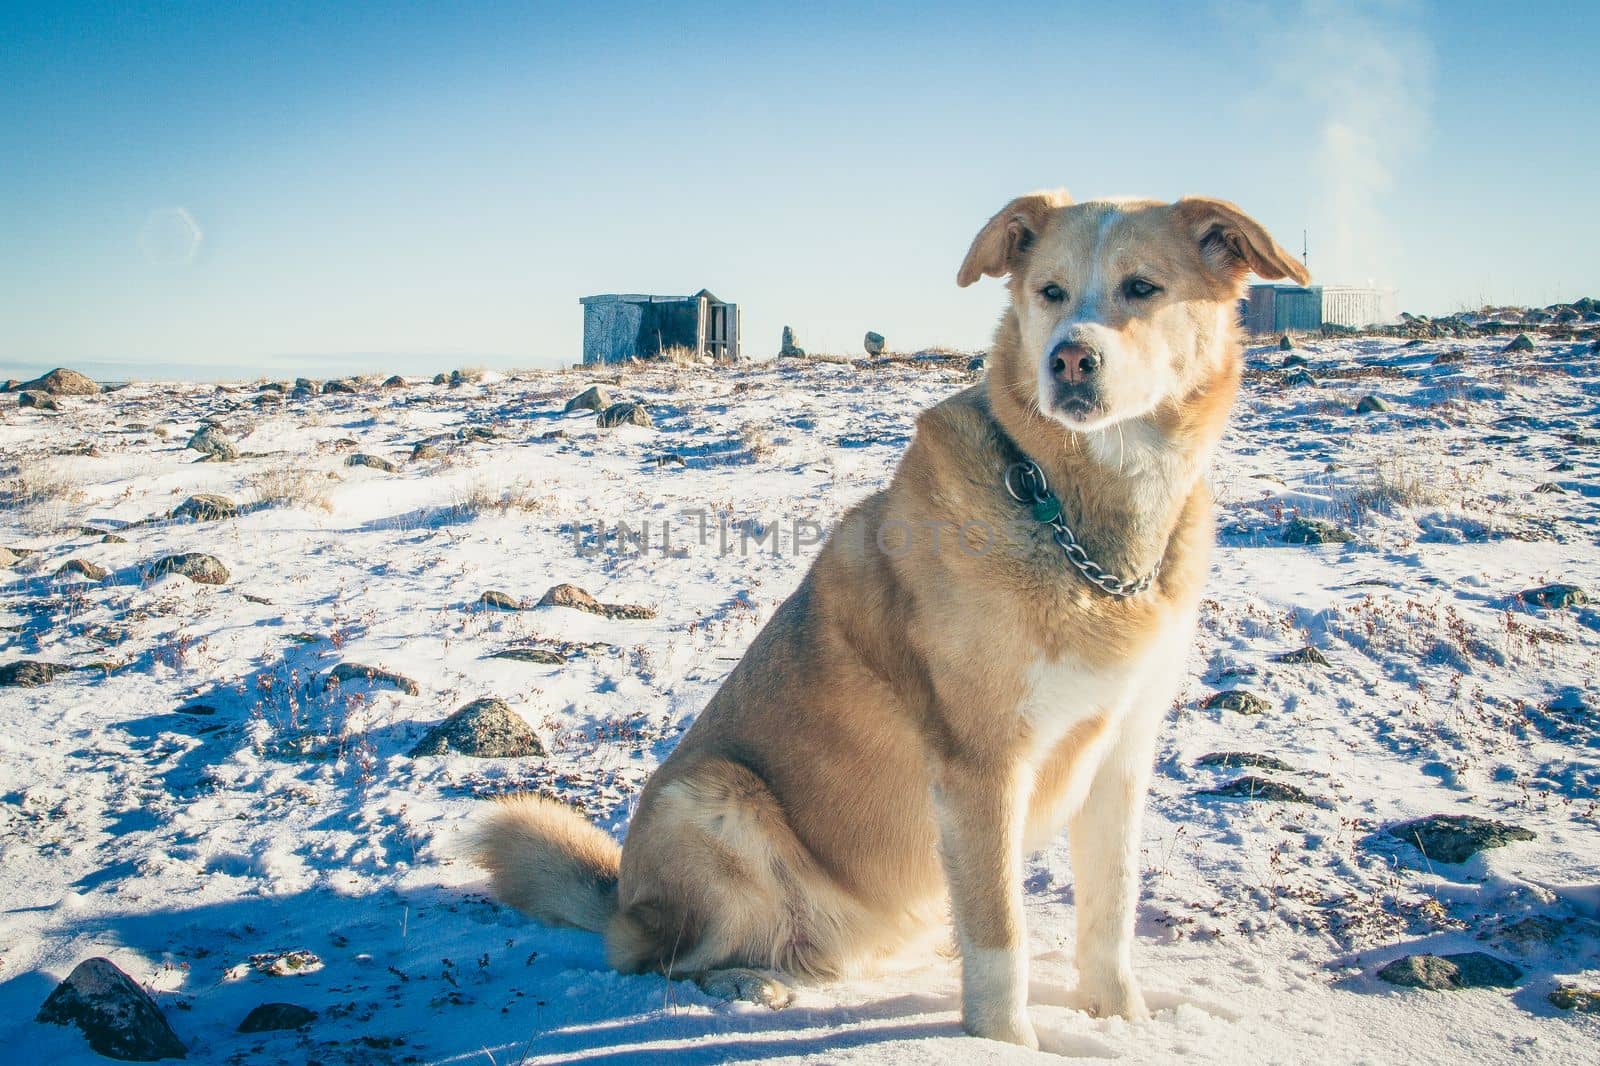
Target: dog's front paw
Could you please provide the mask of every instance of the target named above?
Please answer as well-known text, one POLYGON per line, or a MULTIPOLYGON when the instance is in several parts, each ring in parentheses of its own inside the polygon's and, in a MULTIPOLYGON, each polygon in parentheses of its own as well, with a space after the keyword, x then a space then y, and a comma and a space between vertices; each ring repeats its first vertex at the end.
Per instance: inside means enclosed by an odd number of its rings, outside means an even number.
POLYGON ((1077 997, 1085 1011, 1097 1017, 1119 1016, 1131 1022, 1147 1021, 1150 1015, 1137 982, 1131 973, 1086 975, 1082 978, 1077 997))
POLYGON ((1025 1012, 998 1017, 987 1016, 979 1012, 966 1011, 963 1017, 963 1028, 969 1035, 1023 1046, 1033 1050, 1039 1050, 1039 1040, 1030 1019, 1025 1012))

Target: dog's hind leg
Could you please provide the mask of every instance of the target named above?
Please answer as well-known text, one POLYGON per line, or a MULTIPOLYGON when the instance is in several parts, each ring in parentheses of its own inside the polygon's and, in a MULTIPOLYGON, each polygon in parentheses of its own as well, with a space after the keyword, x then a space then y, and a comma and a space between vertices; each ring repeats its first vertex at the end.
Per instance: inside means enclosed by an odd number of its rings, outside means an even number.
POLYGON ((743 1001, 765 1006, 775 1010, 788 1006, 793 999, 793 992, 783 979, 783 975, 774 971, 738 967, 706 971, 695 976, 695 983, 707 994, 721 999, 743 1001))

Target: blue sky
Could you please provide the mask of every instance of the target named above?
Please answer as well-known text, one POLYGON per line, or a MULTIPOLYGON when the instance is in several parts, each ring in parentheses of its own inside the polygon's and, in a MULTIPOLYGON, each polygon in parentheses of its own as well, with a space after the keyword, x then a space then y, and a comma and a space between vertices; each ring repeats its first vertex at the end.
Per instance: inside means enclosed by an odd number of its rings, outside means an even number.
POLYGON ((1490 301, 1544 302, 1600 294, 1593 52, 1600 4, 1273 3, 945 5, 782 5, 6 4, 0 20, 0 374, 57 364, 238 375, 549 365, 579 357, 581 294, 610 291, 714 291, 743 305, 746 351, 774 352, 784 323, 812 350, 857 350, 867 328, 886 333, 893 347, 985 344, 1004 297, 996 283, 956 290, 954 272, 974 231, 1012 194, 1062 184, 1077 196, 1213 194, 1238 201, 1297 251, 1306 228, 1320 280, 1393 283, 1405 308, 1437 313, 1490 301))

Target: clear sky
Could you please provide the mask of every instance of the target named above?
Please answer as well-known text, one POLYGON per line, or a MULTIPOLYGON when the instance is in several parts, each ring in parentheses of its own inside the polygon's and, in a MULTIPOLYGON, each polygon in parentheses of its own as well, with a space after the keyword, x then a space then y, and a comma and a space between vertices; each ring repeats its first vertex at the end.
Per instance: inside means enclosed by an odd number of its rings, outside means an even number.
POLYGON ((786 323, 809 350, 856 352, 867 328, 887 334, 891 348, 984 345, 1004 296, 995 282, 958 291, 954 272, 976 228, 1015 193, 1064 184, 1077 196, 1210 194, 1238 201, 1298 252, 1304 228, 1319 280, 1392 283, 1404 308, 1437 313, 1488 302, 1549 302, 1600 293, 1600 212, 1596 212, 1599 3, 1000 3, 696 4, 23 3, 6 0, 0 18, 0 374, 59 364, 144 377, 210 367, 211 376, 550 365, 580 356, 580 295, 605 291, 692 292, 704 286, 743 307, 746 352, 773 353, 786 323))

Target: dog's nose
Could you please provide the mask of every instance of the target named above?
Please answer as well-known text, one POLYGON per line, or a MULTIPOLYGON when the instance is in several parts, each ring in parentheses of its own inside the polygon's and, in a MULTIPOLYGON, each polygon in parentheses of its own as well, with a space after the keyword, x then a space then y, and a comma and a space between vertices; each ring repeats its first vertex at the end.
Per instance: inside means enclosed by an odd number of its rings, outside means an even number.
POLYGON ((1097 349, 1078 342, 1064 341, 1052 351, 1050 365, 1054 381, 1065 384, 1078 384, 1087 382, 1095 375, 1102 363, 1102 357, 1097 349))

